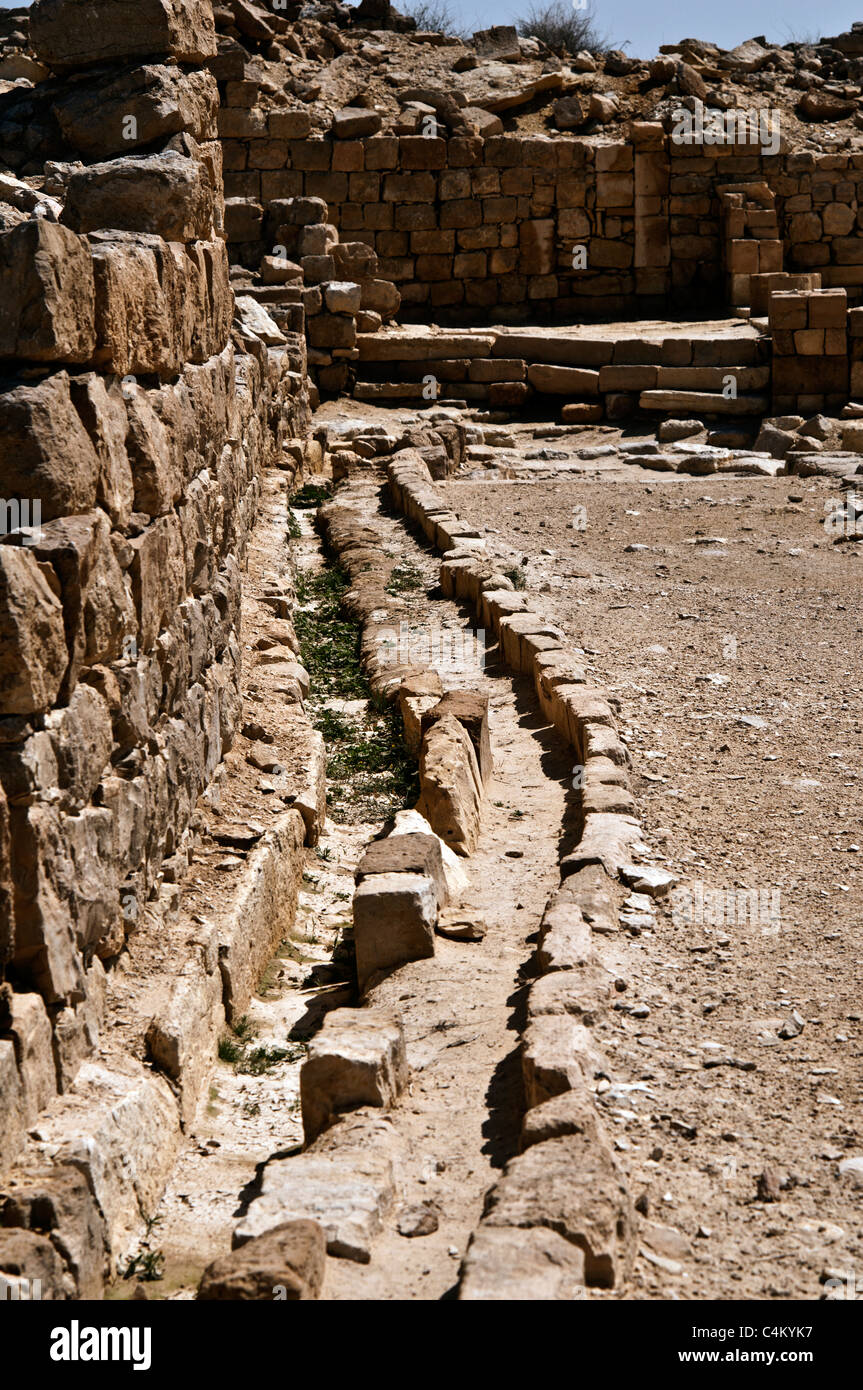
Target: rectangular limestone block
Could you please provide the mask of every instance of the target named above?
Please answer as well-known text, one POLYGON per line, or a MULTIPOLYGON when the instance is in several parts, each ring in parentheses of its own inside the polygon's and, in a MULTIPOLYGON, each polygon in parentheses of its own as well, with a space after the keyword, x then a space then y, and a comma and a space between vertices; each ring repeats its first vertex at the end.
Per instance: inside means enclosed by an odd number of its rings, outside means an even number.
POLYGON ((598 1139, 575 1133, 536 1144, 508 1163, 503 1176, 487 1196, 484 1226, 554 1230, 583 1251, 585 1259, 586 1283, 610 1289, 621 1284, 629 1271, 635 1251, 635 1225, 630 1195, 610 1150, 598 1139))
POLYGON ((844 356, 826 357, 797 356, 776 358, 773 363, 772 386, 774 395, 845 394, 847 399, 849 375, 848 359, 844 356))
POLYGON ((807 297, 803 292, 778 291, 770 293, 768 301, 768 313, 771 330, 778 329, 792 330, 806 328, 808 320, 807 297))
POLYGON ((342 1113, 363 1106, 375 1106, 387 1110, 392 1108, 407 1083, 408 1073, 402 1025, 395 1017, 370 1010, 342 1008, 327 1013, 321 1029, 312 1040, 300 1074, 300 1094, 305 1142, 309 1144, 342 1113))
POLYGON ((544 639, 548 639, 550 643, 559 644, 563 638, 562 631, 545 620, 541 615, 532 613, 515 614, 501 618, 499 625, 500 641, 504 662, 512 669, 526 675, 532 675, 535 654, 544 644, 544 639))
POLYGON ((357 883, 370 876, 384 874, 417 874, 431 879, 435 886, 438 908, 445 906, 448 900, 448 894, 440 841, 437 836, 418 833, 392 834, 369 844, 355 872, 357 883))
POLYGON ((538 392, 546 394, 596 397, 599 393, 599 372, 582 368, 549 365, 534 363, 528 369, 528 381, 538 392))
POLYGON ((753 316, 766 316, 768 312, 769 300, 770 295, 775 292, 819 289, 821 285, 821 273, 802 274, 796 275, 785 271, 760 273, 750 278, 750 305, 753 316))
POLYGON ((483 782, 471 737, 460 721, 448 713, 433 722, 424 734, 420 758, 420 797, 416 808, 428 821, 435 833, 454 851, 463 855, 470 855, 476 846, 480 829, 483 782))
POLYGON ((843 289, 825 289, 807 295, 807 302, 810 328, 844 329, 846 325, 847 311, 847 292, 843 289))
POLYGON ((395 1191, 391 1161, 384 1149, 386 1134, 370 1132, 362 1149, 341 1152, 320 1151, 320 1145, 342 1128, 325 1131, 309 1152, 270 1161, 264 1168, 260 1192, 234 1230, 232 1240, 235 1249, 292 1220, 314 1220, 324 1228, 328 1255, 367 1264, 370 1260, 372 1239, 382 1231, 382 1219, 392 1204, 395 1191))
POLYGON ((571 1301, 584 1297, 584 1252, 554 1231, 538 1226, 528 1230, 489 1226, 482 1223, 473 1234, 462 1265, 458 1295, 459 1301, 571 1301))
POLYGON ((593 1081, 599 1073, 607 1073, 608 1061, 594 1045, 590 1029, 576 1018, 566 1013, 540 1014, 532 1019, 522 1038, 522 1070, 526 1108, 530 1109, 554 1097, 593 1081))
POLYGON ((150 1022, 146 1035, 147 1055, 154 1065, 168 1076, 177 1089, 181 1116, 185 1128, 191 1125, 215 1063, 219 1034, 223 1031, 225 1018, 222 1006, 222 982, 219 967, 218 942, 214 928, 201 927, 199 939, 192 944, 191 953, 176 979, 172 981, 168 1000, 150 1022))
POLYGON ((214 193, 205 165, 200 160, 173 153, 136 158, 124 157, 76 170, 69 178, 63 222, 77 232, 84 233, 106 228, 163 236, 166 241, 188 242, 207 239, 213 233, 214 193))
POLYGON ((733 274, 754 274, 760 271, 758 243, 754 240, 739 239, 728 242, 727 259, 727 268, 733 274))
POLYGON ((366 876, 358 885, 353 900, 354 935, 359 989, 363 992, 376 975, 390 971, 409 961, 434 956, 434 932, 438 910, 437 893, 432 879, 424 875, 412 873, 385 873, 366 876))
POLYGON ((540 925, 536 957, 537 967, 541 973, 574 970, 592 962, 595 958, 590 927, 582 911, 574 901, 555 895, 549 902, 540 925))
POLYGON ((795 351, 798 355, 814 357, 824 355, 824 329, 812 328, 794 330, 793 336, 795 351))
POLYGON ((473 746, 483 783, 487 782, 492 775, 493 767, 488 720, 488 696, 466 691, 453 691, 448 693, 423 717, 422 726, 423 735, 438 720, 446 716, 452 716, 465 728, 473 746))
POLYGON ((199 65, 218 53, 212 6, 208 0, 86 0, 38 0, 31 9, 29 31, 32 48, 38 58, 56 72, 69 72, 92 65, 155 55, 170 56, 176 60, 199 65))
POLYGON ((31 219, 0 235, 0 357, 14 357, 42 361, 87 362, 92 356, 95 345, 93 270, 88 242, 65 227, 40 219, 31 219))
POLYGON ((524 382, 526 375, 526 363, 521 359, 508 359, 492 358, 475 360, 470 363, 469 374, 470 381, 491 383, 510 382, 524 382))
POLYGON ((599 378, 599 389, 600 393, 622 391, 638 391, 651 389, 657 385, 657 367, 648 365, 638 366, 625 366, 609 365, 600 369, 599 378))
POLYGON ((680 410, 687 410, 697 414, 701 412, 712 414, 751 415, 763 415, 770 407, 766 397, 760 395, 742 396, 727 398, 720 394, 666 390, 653 390, 642 393, 639 399, 640 409, 670 412, 680 410))

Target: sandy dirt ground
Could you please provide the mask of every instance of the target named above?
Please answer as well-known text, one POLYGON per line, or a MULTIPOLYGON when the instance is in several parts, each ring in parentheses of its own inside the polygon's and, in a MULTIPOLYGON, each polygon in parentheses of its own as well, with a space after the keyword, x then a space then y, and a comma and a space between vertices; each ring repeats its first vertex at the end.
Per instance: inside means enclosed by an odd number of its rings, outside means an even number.
POLYGON ((837 1164, 863 1153, 861 987, 861 568, 858 545, 834 545, 824 528, 825 501, 837 494, 832 479, 669 478, 626 466, 529 482, 451 482, 445 492, 458 514, 524 552, 527 587, 585 655, 586 669, 620 701, 621 725, 633 762, 633 785, 651 845, 693 895, 689 922, 683 899, 662 908, 655 933, 615 938, 604 959, 629 981, 626 1006, 597 1032, 614 1065, 616 1085, 601 1100, 634 1195, 651 1225, 629 1297, 740 1298, 819 1298, 825 1276, 862 1270, 863 1226, 860 1191, 837 1164), (739 890, 761 894, 753 922, 752 899, 739 890))

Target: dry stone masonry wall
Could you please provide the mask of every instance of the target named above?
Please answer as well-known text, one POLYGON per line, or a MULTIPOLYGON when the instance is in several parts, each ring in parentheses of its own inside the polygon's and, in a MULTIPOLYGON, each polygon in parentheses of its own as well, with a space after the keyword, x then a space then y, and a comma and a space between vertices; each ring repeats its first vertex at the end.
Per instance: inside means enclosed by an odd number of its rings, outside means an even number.
POLYGON ((460 1272, 461 1299, 572 1298, 586 1285, 619 1289, 634 1259, 632 1201, 590 1096, 607 1065, 590 1032, 613 998, 600 940, 670 887, 670 877, 633 861, 646 853, 613 702, 591 684, 550 625, 433 486, 483 455, 476 426, 525 411, 557 415, 566 427, 658 419, 660 442, 629 451, 660 470, 832 471, 846 482, 859 452, 863 401, 863 27, 815 44, 717 46, 686 39, 647 64, 620 53, 570 55, 501 27, 464 40, 422 32, 384 3, 264 6, 237 0, 41 0, 0 17, 0 1267, 41 1271, 55 1298, 95 1298, 158 1203, 206 1091, 222 1027, 239 1023, 295 914, 305 846, 317 845, 326 819, 325 748, 304 711, 310 688, 292 621, 296 597, 284 549, 289 491, 306 469, 326 466, 337 491, 317 521, 349 581, 342 608, 358 626, 361 666, 373 697, 398 708, 419 772, 420 802, 370 843, 357 865, 352 903, 358 1009, 334 1009, 312 1042, 299 1085, 306 1151, 271 1159, 233 1232, 234 1256, 208 1269, 199 1297, 266 1297, 271 1271, 292 1260, 294 1296, 320 1295, 326 1254, 365 1263, 394 1196, 405 1144, 391 1123, 410 1081, 405 1032, 388 975, 434 957, 436 936, 481 940, 457 914, 462 869, 481 842, 493 765, 486 693, 444 688, 432 664, 393 658, 388 642, 411 607, 395 593, 379 492, 441 552, 441 595, 468 605, 583 772, 577 836, 540 922, 520 1046, 525 1112, 520 1147, 490 1191, 460 1272), (346 408, 457 405, 398 428, 312 426, 321 398, 342 395, 346 408), (694 416, 730 425, 708 445, 685 445, 694 416), (288 779, 258 823, 259 774, 288 779), (363 1219, 338 1213, 343 1183, 362 1186, 363 1219), (249 706, 278 713, 277 735, 249 716, 249 706), (223 794, 243 824, 219 827, 223 794), (827 410, 844 424, 804 420, 827 410), (745 458, 724 448, 743 435, 745 458))

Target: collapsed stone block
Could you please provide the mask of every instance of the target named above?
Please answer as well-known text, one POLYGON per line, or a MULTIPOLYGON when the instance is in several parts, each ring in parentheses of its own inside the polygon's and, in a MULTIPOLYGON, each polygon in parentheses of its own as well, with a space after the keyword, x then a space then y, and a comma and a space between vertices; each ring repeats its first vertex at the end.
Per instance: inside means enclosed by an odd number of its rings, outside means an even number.
POLYGON ((92 159, 104 159, 164 140, 184 131, 200 142, 217 139, 216 116, 219 103, 217 82, 210 72, 185 72, 175 67, 146 65, 125 70, 109 81, 78 82, 59 95, 51 107, 67 143, 76 153, 92 159))
POLYGON ((402 1026, 396 1018, 362 1009, 338 1009, 327 1014, 322 1028, 312 1040, 300 1073, 300 1093, 305 1140, 308 1145, 343 1112, 367 1105, 391 1109, 407 1083, 408 1073, 402 1026))
POLYGON ((434 930, 438 912, 437 892, 433 880, 417 873, 385 873, 366 876, 358 885, 353 900, 354 935, 359 988, 363 992, 376 973, 391 970, 408 961, 433 956, 435 947, 434 930))
POLYGON ((467 732, 472 742, 483 784, 487 783, 493 773, 493 765, 489 733, 488 714, 488 697, 483 694, 465 691, 450 691, 422 716, 421 725, 422 737, 441 717, 450 716, 458 721, 467 732))
POLYGON ((373 1239, 382 1229, 384 1217, 392 1205, 395 1189, 391 1152, 394 1138, 391 1123, 377 1111, 360 1111, 323 1132, 307 1152, 288 1158, 272 1160, 264 1167, 260 1196, 255 1199, 233 1233, 234 1249, 288 1221, 311 1218, 324 1228, 328 1255, 368 1264, 373 1239))
POLYGON ((31 1292, 34 1285, 39 1288, 39 1298, 55 1301, 69 1297, 71 1292, 64 1280, 64 1270, 62 1262, 50 1241, 43 1236, 30 1231, 0 1229, 0 1295, 5 1299, 18 1297, 23 1300, 36 1296, 31 1292))
POLYGON ((320 1296, 324 1276, 327 1244, 324 1229, 317 1221, 299 1219, 286 1222, 247 1242, 234 1251, 210 1264, 204 1272, 197 1293, 198 1301, 271 1301, 275 1298, 286 1301, 314 1300, 320 1296))
POLYGON ((436 835, 419 833, 393 833, 382 839, 373 841, 369 844, 356 870, 357 883, 372 875, 399 873, 420 874, 431 879, 435 887, 439 907, 445 906, 449 897, 441 849, 441 842, 436 835))
POLYGON ((84 1176, 70 1166, 54 1163, 42 1173, 26 1170, 0 1191, 0 1227, 9 1230, 35 1231, 50 1241, 62 1260, 71 1289, 64 1297, 75 1296, 82 1300, 101 1299, 105 1266, 105 1224, 84 1176))

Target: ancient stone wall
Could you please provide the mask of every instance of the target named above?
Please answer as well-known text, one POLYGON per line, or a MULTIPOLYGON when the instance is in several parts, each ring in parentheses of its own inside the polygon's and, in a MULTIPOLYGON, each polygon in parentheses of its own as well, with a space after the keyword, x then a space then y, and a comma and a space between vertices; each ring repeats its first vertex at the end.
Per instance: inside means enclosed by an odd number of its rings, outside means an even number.
MULTIPOLYGON (((380 276, 395 282, 402 295, 402 318, 478 320, 548 316, 601 318, 648 312, 666 296, 690 304, 724 301, 722 190, 764 184, 781 247, 760 261, 748 252, 739 261, 753 273, 821 270, 824 287, 845 287, 857 298, 863 291, 859 236, 863 156, 849 152, 766 154, 751 145, 691 147, 675 143, 657 123, 634 123, 628 142, 600 143, 582 138, 514 136, 435 138, 383 135, 360 138, 303 138, 304 113, 252 110, 237 106, 220 110, 226 193, 234 211, 227 230, 232 255, 249 264, 271 250, 247 232, 264 227, 267 208, 274 200, 304 196, 323 197, 342 238, 365 242, 377 251, 380 276)), ((750 221, 746 239, 762 240, 763 230, 750 221)))
MULTIPOLYGON (((222 225, 221 151, 215 137, 216 83, 199 65, 216 50, 211 5, 141 0, 101 5, 99 25, 83 0, 42 0, 30 10, 30 37, 38 60, 50 71, 54 117, 80 161, 51 169, 52 196, 4 174, 4 193, 19 210, 0 235, 0 791, 0 1173, 9 1169, 37 1116, 58 1092, 66 1092, 97 1045, 105 1019, 106 973, 163 883, 180 881, 188 867, 195 807, 236 735, 240 713, 242 573, 266 464, 279 461, 285 440, 307 428, 303 333, 264 341, 235 311, 222 225)), ((166 1111, 152 1130, 156 1145, 160 1128, 172 1134, 166 1111)))

